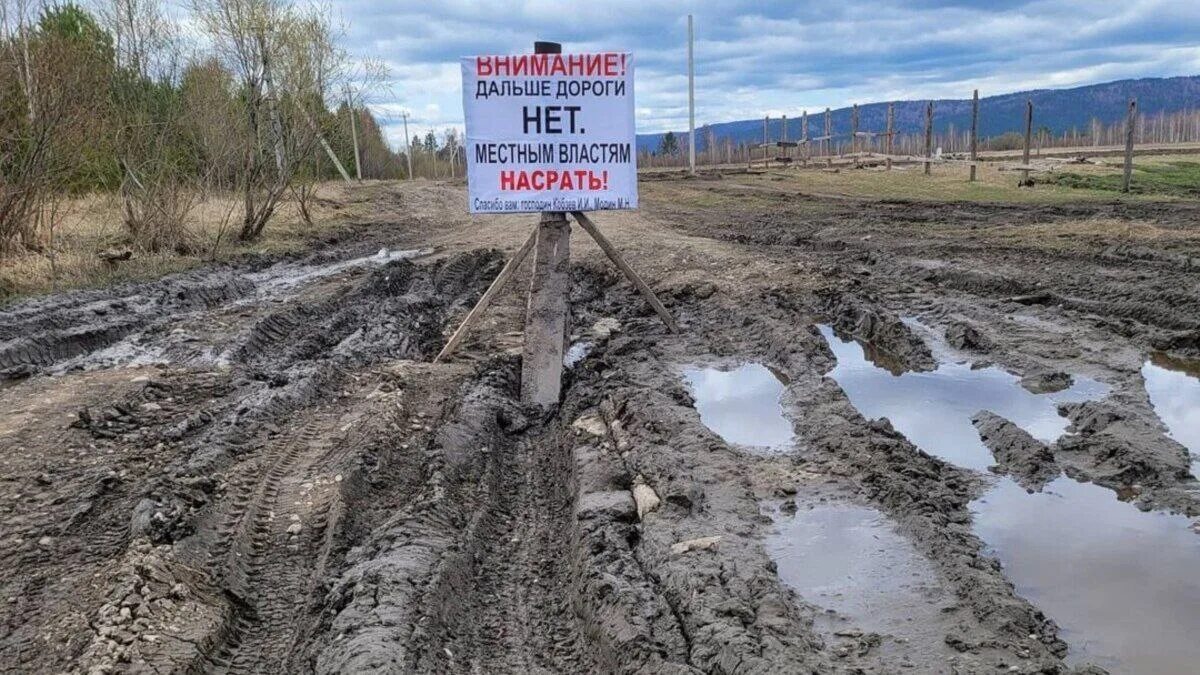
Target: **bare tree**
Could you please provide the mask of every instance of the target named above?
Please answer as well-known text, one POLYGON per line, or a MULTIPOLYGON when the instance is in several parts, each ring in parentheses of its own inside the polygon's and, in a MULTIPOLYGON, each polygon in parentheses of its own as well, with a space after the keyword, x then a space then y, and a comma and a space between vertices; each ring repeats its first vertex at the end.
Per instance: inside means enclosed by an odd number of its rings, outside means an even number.
POLYGON ((238 181, 245 205, 239 238, 246 240, 258 238, 291 184, 302 161, 311 156, 320 139, 316 118, 325 108, 330 93, 337 90, 347 62, 344 52, 336 47, 329 17, 319 11, 299 10, 279 0, 194 0, 195 15, 210 39, 218 58, 231 70, 243 90, 241 106, 245 128, 243 159, 238 181))

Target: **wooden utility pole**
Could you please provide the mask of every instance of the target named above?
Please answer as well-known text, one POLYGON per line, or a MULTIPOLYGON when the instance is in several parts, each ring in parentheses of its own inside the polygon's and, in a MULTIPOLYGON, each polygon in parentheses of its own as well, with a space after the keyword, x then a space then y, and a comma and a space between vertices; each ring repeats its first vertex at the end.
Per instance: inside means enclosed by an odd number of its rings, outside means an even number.
MULTIPOLYGON (((1029 166, 1031 149, 1033 118, 1033 104, 1031 99, 1027 100, 1025 126, 1023 153, 1023 159, 1022 163, 1025 167, 1029 166)), ((1028 168, 1022 169, 1022 177, 1020 182, 1020 186, 1027 186, 1031 184, 1030 177, 1030 172, 1028 168)))
POLYGON ((356 113, 354 109, 349 86, 347 85, 345 89, 347 108, 349 112, 353 144, 356 173, 357 182, 362 182, 361 161, 357 128, 356 113))
POLYGON ((695 157, 695 147, 694 82, 694 40, 693 17, 690 13, 687 17, 688 41, 688 88, 689 110, 689 170, 692 175, 696 174, 695 157))
POLYGON ((931 175, 933 115, 933 101, 928 101, 926 112, 925 135, 925 154, 926 160, 924 163, 924 175, 931 175))
POLYGON ((978 124, 979 104, 979 93, 977 88, 973 92, 972 119, 970 137, 970 157, 971 163, 969 171, 969 181, 974 182, 977 177, 976 165, 977 157, 978 124))
POLYGON ((408 129, 407 120, 407 111, 402 112, 403 117, 406 143, 406 153, 408 173, 408 179, 413 181, 412 153, 411 142, 408 129))
MULTIPOLYGON (((557 404, 560 397, 564 347, 568 316, 570 225, 564 212, 543 211, 536 235, 534 267, 530 286, 525 323, 521 378, 521 397, 524 402, 548 406, 557 404)), ((561 54, 560 43, 537 41, 533 47, 536 54, 561 54)))
POLYGON ((1133 155, 1137 109, 1136 99, 1131 99, 1129 105, 1128 114, 1126 124, 1126 136, 1123 181, 1123 186, 1122 191, 1126 193, 1130 191, 1131 180, 1133 164, 1133 155))
POLYGON ((886 169, 890 171, 892 167, 892 158, 894 147, 894 103, 889 103, 887 108, 886 133, 886 169))

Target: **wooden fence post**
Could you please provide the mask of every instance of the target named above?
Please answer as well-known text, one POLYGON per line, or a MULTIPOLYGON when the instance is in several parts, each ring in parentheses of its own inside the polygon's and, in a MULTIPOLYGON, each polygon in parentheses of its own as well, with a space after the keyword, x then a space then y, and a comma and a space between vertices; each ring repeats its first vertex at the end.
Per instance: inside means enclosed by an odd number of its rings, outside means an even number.
MULTIPOLYGON (((568 309, 570 224, 564 212, 542 212, 535 247, 535 258, 526 313, 521 376, 521 401, 547 406, 554 406, 559 402, 568 309)), ((535 53, 557 54, 562 52, 558 43, 535 41, 535 53)))
POLYGON ((1136 99, 1131 99, 1129 105, 1128 115, 1126 123, 1126 136, 1124 166, 1123 181, 1123 186, 1122 191, 1127 194, 1130 190, 1133 163, 1133 154, 1136 120, 1136 110, 1137 106, 1136 99))
MULTIPOLYGON (((1028 167, 1030 160, 1033 117, 1033 104, 1031 99, 1027 100, 1024 141, 1023 158, 1022 164, 1028 167)), ((1022 176, 1019 186, 1025 186, 1031 185, 1030 172, 1028 169, 1022 169, 1022 176)))
POLYGON ((808 159, 811 153, 808 140, 809 137, 807 112, 805 109, 802 113, 802 128, 801 132, 803 147, 801 156, 802 162, 802 166, 806 167, 808 159))
POLYGON ((977 159, 978 122, 979 108, 979 94, 978 89, 975 89, 973 94, 972 113, 970 144, 970 158, 971 162, 969 174, 969 181, 974 182, 977 177, 977 169, 976 165, 977 159))
POLYGON ((764 162, 764 168, 769 168, 768 150, 765 145, 769 142, 769 115, 764 117, 764 133, 763 140, 764 162))
POLYGON ((783 114, 781 122, 782 129, 781 136, 781 141, 785 144, 780 147, 780 157, 790 156, 791 152, 787 149, 786 144, 788 140, 788 120, 786 114, 783 114))
POLYGON ((853 104, 852 108, 851 125, 851 154, 855 156, 854 160, 855 166, 859 166, 859 160, 856 155, 859 147, 858 139, 859 113, 857 104, 853 104))
POLYGON ((925 136, 925 154, 926 160, 924 163, 924 175, 931 175, 932 143, 933 115, 933 103, 931 100, 927 105, 926 113, 925 136))
POLYGON ((887 108, 886 147, 886 169, 890 171, 892 168, 892 158, 894 147, 894 103, 889 103, 887 108))
POLYGON ((830 107, 825 110, 825 132, 826 162, 828 167, 832 167, 832 162, 831 113, 830 107))

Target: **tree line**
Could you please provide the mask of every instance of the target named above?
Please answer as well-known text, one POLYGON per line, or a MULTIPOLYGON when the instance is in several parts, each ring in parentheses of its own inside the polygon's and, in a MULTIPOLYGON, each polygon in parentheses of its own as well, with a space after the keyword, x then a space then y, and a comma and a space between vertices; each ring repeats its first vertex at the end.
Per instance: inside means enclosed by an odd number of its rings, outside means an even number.
MULTIPOLYGON (((408 157, 390 150, 378 121, 363 102, 386 81, 386 71, 380 63, 354 61, 339 44, 341 33, 329 13, 319 7, 294 5, 286 0, 191 0, 182 15, 169 11, 163 0, 94 0, 87 5, 43 0, 0 0, 0 256, 17 251, 51 249, 65 199, 100 190, 119 195, 123 222, 131 244, 146 250, 191 253, 197 244, 185 225, 189 213, 209 194, 236 195, 237 208, 228 214, 231 235, 248 242, 259 237, 282 202, 294 199, 306 221, 314 183, 339 176, 338 164, 355 174, 353 119, 365 178, 407 177, 408 157)), ((440 140, 431 133, 413 151, 416 166, 435 171, 440 154, 446 175, 458 166, 459 142, 453 133, 440 140)))

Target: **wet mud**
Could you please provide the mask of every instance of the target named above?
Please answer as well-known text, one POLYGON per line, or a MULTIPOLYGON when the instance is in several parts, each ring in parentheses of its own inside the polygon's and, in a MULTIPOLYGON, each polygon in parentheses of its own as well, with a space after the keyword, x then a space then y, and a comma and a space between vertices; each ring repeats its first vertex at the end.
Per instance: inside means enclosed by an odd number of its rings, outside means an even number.
POLYGON ((1196 656, 1186 637, 1197 621, 1192 578, 1200 495, 1195 479, 1191 358, 1200 355, 1194 204, 950 205, 815 197, 733 180, 655 182, 641 211, 604 220, 684 328, 672 335, 596 250, 573 251, 570 348, 561 405, 547 411, 517 401, 524 270, 448 363, 430 361, 492 279, 529 220, 460 218, 462 187, 436 184, 371 187, 372 223, 314 253, 243 261, 119 288, 45 296, 0 311, 0 664, 21 672, 534 673, 1015 673, 1185 672, 1196 656), (1070 226, 1097 217, 1157 228, 1162 241, 1146 245, 1070 226))

